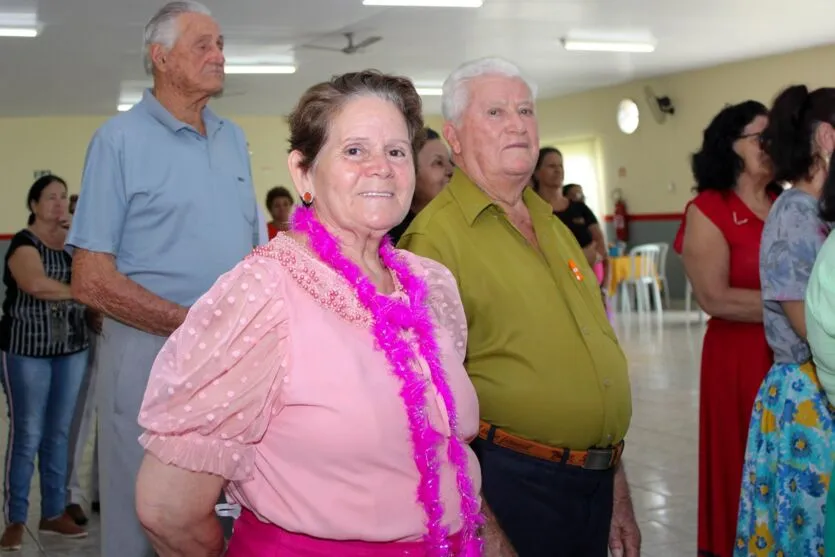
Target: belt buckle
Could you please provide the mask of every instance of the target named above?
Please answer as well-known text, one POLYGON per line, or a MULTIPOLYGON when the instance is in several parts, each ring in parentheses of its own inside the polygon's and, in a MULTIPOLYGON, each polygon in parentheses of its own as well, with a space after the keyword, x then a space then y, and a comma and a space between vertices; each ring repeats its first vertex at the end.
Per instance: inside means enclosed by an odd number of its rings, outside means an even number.
POLYGON ((611 466, 614 453, 613 449, 588 449, 586 460, 583 466, 584 469, 601 471, 604 470, 608 470, 611 466))

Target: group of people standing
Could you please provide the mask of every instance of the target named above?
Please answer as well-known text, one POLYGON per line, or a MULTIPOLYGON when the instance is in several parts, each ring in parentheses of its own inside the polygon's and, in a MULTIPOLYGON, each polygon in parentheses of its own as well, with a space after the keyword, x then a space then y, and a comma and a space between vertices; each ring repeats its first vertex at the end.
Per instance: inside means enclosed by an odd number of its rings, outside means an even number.
MULTIPOLYGON (((529 187, 540 154, 534 87, 511 62, 491 57, 462 64, 444 83, 442 136, 424 127, 421 100, 410 79, 370 71, 350 72, 309 88, 291 113, 288 165, 301 206, 292 213, 286 190, 268 195, 273 239, 259 247, 261 231, 243 131, 207 107, 224 83, 223 37, 209 10, 195 1, 174 1, 155 14, 145 28, 145 65, 155 84, 132 109, 108 121, 95 134, 88 149, 76 214, 67 239, 44 247, 61 253, 63 269, 50 285, 69 311, 42 317, 54 336, 74 311, 92 310, 104 316, 97 350, 102 556, 289 556, 541 557, 563 555, 638 557, 641 544, 621 455, 632 412, 626 360, 604 311, 588 255, 554 213, 565 209, 546 202, 529 187), (241 506, 230 540, 215 512, 223 498, 241 506), (559 365, 571 353, 572 365, 559 365)), ((51 277, 52 261, 34 251, 31 264, 51 277)))
POLYGON ((835 505, 826 505, 835 458, 832 413, 832 378, 835 330, 830 304, 834 290, 828 274, 835 262, 827 253, 835 249, 830 231, 835 220, 835 174, 829 173, 835 145, 835 89, 824 88, 811 91, 798 84, 781 91, 770 108, 753 100, 725 107, 705 129, 703 145, 691 161, 699 193, 689 205, 675 244, 701 307, 711 316, 703 344, 701 375, 698 555, 703 556, 822 555, 827 541, 835 548, 835 505))
MULTIPOLYGON (((476 557, 640 556, 640 538, 621 458, 632 412, 627 365, 604 309, 591 265, 606 260, 601 229, 572 186, 563 192, 561 153, 539 146, 534 87, 511 62, 493 58, 464 63, 444 82, 442 135, 423 126, 421 99, 410 80, 369 70, 344 74, 309 88, 291 113, 289 168, 301 208, 286 188, 268 193, 270 243, 262 246, 260 222, 243 131, 206 106, 224 85, 220 26, 200 3, 177 0, 155 13, 145 30, 146 66, 155 83, 138 104, 97 130, 87 154, 77 213, 67 238, 67 187, 54 176, 32 186, 29 227, 15 237, 6 262, 7 299, 0 331, 5 389, 13 422, 7 467, 5 549, 20 549, 35 454, 40 458, 43 496, 41 531, 75 538, 84 534, 66 508, 68 437, 88 358, 88 315, 104 315, 97 347, 103 556, 227 555, 476 557), (225 497, 242 507, 230 542, 214 511, 225 497)), ((689 204, 675 244, 709 322, 703 348, 700 417, 699 555, 706 557, 821 554, 835 537, 835 503, 827 505, 835 458, 831 401, 835 399, 835 212, 835 89, 792 86, 781 93, 770 109, 754 100, 726 107, 712 121, 692 162, 699 195, 689 204)))

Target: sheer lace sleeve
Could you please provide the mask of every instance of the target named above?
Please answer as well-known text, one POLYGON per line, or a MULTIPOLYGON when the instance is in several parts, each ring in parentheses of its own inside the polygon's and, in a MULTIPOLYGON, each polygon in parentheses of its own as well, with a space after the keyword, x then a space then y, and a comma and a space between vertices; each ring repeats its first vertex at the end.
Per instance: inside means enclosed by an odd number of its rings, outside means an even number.
POLYGON ((456 352, 463 362, 466 356, 468 328, 466 317, 456 281, 451 272, 444 266, 436 261, 411 254, 410 256, 418 260, 418 264, 422 270, 424 279, 429 289, 429 301, 431 309, 439 325, 447 334, 451 335, 456 352))
POLYGON ((216 474, 233 481, 251 478, 256 446, 262 438, 272 416, 279 412, 280 386, 288 368, 288 330, 281 285, 282 273, 279 263, 254 257, 246 260, 222 277, 190 310, 184 323, 168 340, 154 363, 138 421, 146 431, 139 439, 144 448, 164 462, 189 470, 216 474))

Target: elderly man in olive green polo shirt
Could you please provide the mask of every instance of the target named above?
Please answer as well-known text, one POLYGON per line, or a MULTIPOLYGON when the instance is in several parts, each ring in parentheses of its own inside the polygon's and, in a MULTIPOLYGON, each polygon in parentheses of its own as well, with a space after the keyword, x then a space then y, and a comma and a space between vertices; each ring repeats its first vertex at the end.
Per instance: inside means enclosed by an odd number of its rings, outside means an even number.
POLYGON ((468 341, 466 366, 480 399, 482 430, 474 444, 482 466, 485 498, 520 557, 605 557, 610 547, 614 556, 639 557, 640 537, 620 456, 631 415, 631 398, 626 361, 605 313, 596 279, 573 235, 552 213, 552 209, 528 187, 539 149, 534 89, 512 63, 491 57, 462 65, 446 81, 443 88, 444 135, 450 145, 458 171, 449 185, 416 217, 398 246, 441 262, 456 276, 467 316, 468 341))

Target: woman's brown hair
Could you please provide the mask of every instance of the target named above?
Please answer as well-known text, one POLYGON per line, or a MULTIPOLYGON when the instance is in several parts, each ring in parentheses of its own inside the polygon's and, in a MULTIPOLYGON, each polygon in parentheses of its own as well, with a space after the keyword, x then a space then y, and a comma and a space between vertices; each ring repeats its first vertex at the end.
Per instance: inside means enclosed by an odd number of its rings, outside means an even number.
POLYGON ((288 118, 290 131, 290 151, 299 151, 303 157, 301 165, 305 171, 310 169, 327 139, 331 124, 347 102, 360 96, 375 96, 396 106, 405 118, 415 161, 417 153, 423 145, 425 133, 423 123, 421 99, 411 81, 407 78, 384 74, 373 69, 336 76, 330 80, 313 86, 306 91, 288 118))

